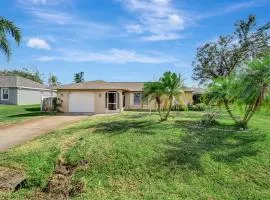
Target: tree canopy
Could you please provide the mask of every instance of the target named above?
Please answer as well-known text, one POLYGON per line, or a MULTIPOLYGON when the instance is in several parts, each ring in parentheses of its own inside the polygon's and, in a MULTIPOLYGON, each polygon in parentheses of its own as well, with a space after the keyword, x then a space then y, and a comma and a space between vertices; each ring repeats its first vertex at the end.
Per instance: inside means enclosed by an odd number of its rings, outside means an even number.
POLYGON ((155 99, 156 102, 158 107, 158 111, 161 119, 163 121, 167 120, 168 117, 170 113, 173 103, 174 98, 178 97, 182 92, 183 82, 183 80, 180 74, 178 75, 169 71, 168 71, 164 73, 162 77, 160 77, 159 81, 153 82, 149 82, 144 84, 144 94, 145 98, 155 99), (169 102, 169 106, 165 115, 163 116, 162 117, 161 111, 161 107, 162 101, 161 103, 162 96, 166 96, 168 98, 169 102))
POLYGON ((220 36, 217 41, 209 42, 203 45, 197 49, 196 57, 193 63, 193 78, 200 81, 201 83, 205 83, 210 81, 219 77, 226 77, 230 75, 233 71, 244 64, 248 60, 262 56, 262 54, 270 50, 269 43, 269 36, 267 32, 270 27, 270 22, 268 22, 264 25, 260 27, 256 28, 256 16, 250 15, 247 20, 241 20, 235 24, 235 30, 232 34, 225 36, 220 36))
POLYGON ((74 82, 77 83, 84 82, 84 72, 78 72, 80 73, 75 73, 74 78, 74 82))
POLYGON ((4 70, 0 70, 0 75, 11 76, 19 76, 24 78, 29 79, 36 82, 43 84, 44 83, 43 78, 44 75, 36 69, 32 70, 26 69, 28 68, 22 68, 24 69, 16 70, 10 70, 6 69, 4 70))

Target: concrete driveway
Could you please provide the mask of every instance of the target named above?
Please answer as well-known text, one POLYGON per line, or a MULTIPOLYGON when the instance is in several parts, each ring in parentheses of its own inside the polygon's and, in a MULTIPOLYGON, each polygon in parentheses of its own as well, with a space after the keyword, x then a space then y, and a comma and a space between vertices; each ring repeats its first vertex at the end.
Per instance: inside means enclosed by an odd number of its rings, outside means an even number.
POLYGON ((87 118, 87 116, 50 116, 46 117, 43 117, 39 119, 27 121, 27 122, 2 128, 0 130, 0 151, 3 151, 11 147, 24 142, 38 136, 69 125, 80 120, 87 118))

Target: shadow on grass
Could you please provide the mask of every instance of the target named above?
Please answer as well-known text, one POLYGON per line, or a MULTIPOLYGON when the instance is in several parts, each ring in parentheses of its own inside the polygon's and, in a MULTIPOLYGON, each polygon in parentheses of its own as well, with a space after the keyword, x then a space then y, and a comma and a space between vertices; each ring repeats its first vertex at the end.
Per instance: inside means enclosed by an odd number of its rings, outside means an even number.
POLYGON ((44 116, 55 115, 55 113, 45 112, 30 112, 32 113, 27 113, 12 115, 6 117, 11 118, 18 118, 31 117, 40 116, 44 116))
POLYGON ((30 112, 40 112, 40 107, 31 107, 27 108, 24 108, 25 111, 30 112))
POLYGON ((126 120, 115 120, 106 122, 102 122, 94 125, 95 131, 95 133, 106 134, 108 134, 112 136, 115 135, 123 134, 131 130, 136 133, 141 134, 150 134, 148 135, 154 134, 158 131, 162 130, 162 129, 166 130, 168 128, 169 124, 165 125, 164 124, 159 122, 160 121, 148 120, 139 121, 137 120, 128 119, 126 120))
POLYGON ((195 126, 189 126, 192 124, 194 125, 194 121, 185 121, 176 125, 186 134, 175 141, 168 141, 164 144, 169 148, 166 152, 165 164, 173 166, 179 166, 193 170, 198 171, 203 171, 201 160, 204 155, 208 154, 212 160, 225 163, 230 164, 237 162, 246 157, 252 156, 256 156, 259 150, 254 143, 265 140, 266 134, 256 130, 251 130, 246 132, 232 131, 227 130, 232 127, 229 125, 215 125, 215 127, 220 129, 205 128, 199 128, 195 126))

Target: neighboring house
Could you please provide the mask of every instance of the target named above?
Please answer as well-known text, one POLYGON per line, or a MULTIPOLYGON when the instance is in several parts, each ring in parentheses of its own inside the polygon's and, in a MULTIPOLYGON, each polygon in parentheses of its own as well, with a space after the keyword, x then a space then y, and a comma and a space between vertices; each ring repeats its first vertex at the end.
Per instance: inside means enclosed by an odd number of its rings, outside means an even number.
POLYGON ((55 91, 53 91, 53 92, 44 85, 33 81, 28 79, 23 78, 18 76, 0 76, 0 89, 1 91, 0 104, 19 105, 20 105, 41 104, 41 99, 42 97, 55 95, 55 91))
MULTIPOLYGON (((58 97, 62 100, 62 104, 60 110, 63 112, 75 112, 108 113, 120 112, 126 109, 155 109, 156 105, 155 101, 147 102, 143 101, 143 90, 144 82, 117 82, 95 81, 88 81, 90 82, 85 82, 67 85, 62 86, 57 89, 58 97)), ((182 101, 187 104, 192 102, 192 90, 188 88, 183 88, 184 92, 182 96, 182 101)))

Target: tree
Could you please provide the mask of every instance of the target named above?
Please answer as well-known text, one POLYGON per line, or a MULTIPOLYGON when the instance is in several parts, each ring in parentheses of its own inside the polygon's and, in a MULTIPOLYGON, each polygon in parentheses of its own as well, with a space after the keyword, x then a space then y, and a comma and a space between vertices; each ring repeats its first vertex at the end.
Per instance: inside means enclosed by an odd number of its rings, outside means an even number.
POLYGON ((232 119, 237 123, 238 123, 238 119, 234 116, 230 107, 236 101, 237 97, 237 93, 235 92, 238 86, 238 81, 235 76, 231 75, 231 76, 227 78, 221 77, 216 79, 209 85, 208 90, 206 94, 206 99, 210 99, 210 104, 215 104, 218 106, 224 106, 227 111, 232 119))
POLYGON ((0 75, 11 76, 19 76, 24 78, 29 79, 36 82, 43 84, 43 74, 38 71, 37 69, 31 70, 24 68, 20 70, 0 70, 0 75))
POLYGON ((178 75, 169 71, 168 71, 164 73, 160 80, 161 85, 164 90, 164 94, 168 96, 169 102, 169 106, 167 112, 162 120, 166 121, 170 113, 171 109, 173 105, 173 99, 177 97, 184 92, 182 91, 183 83, 183 79, 182 79, 180 74, 178 75))
POLYGON ((8 38, 7 34, 11 35, 12 39, 13 37, 18 46, 19 45, 21 41, 21 32, 20 30, 13 22, 6 19, 2 17, 0 17, 0 48, 2 51, 6 56, 8 60, 10 59, 12 52, 9 41, 8 42, 7 36, 8 38))
POLYGON ((250 60, 259 56, 264 52, 269 51, 269 37, 267 33, 270 27, 270 22, 268 22, 264 25, 256 29, 255 30, 256 22, 256 16, 250 15, 246 21, 241 20, 235 24, 235 30, 233 34, 226 36, 220 36, 218 40, 214 42, 209 42, 198 48, 195 60, 193 63, 193 78, 200 81, 202 83, 210 82, 215 79, 219 77, 227 77, 237 68, 241 66, 246 60, 250 60))
POLYGON ((51 75, 48 82, 50 83, 48 84, 52 87, 55 87, 61 84, 58 80, 58 77, 54 75, 51 75))
POLYGON ((229 77, 216 79, 210 86, 208 89, 208 97, 210 101, 214 102, 218 105, 224 105, 230 116, 235 121, 236 125, 242 128, 246 129, 248 124, 255 112, 259 110, 262 105, 269 106, 270 102, 270 54, 261 58, 255 59, 247 63, 247 68, 239 73, 229 75, 229 77), (236 118, 232 111, 229 107, 234 104, 241 105, 245 107, 243 116, 240 118, 236 118))
POLYGON ((161 111, 161 98, 163 94, 164 96, 164 89, 161 83, 159 82, 147 82, 149 83, 145 83, 143 88, 144 94, 144 98, 148 100, 148 99, 153 100, 155 100, 157 104, 158 108, 157 108, 160 118, 162 118, 161 111))
POLYGON ((261 106, 270 106, 270 53, 262 58, 258 59, 254 59, 254 60, 248 63, 248 67, 243 75, 242 75, 240 80, 243 80, 239 84, 240 91, 239 94, 239 102, 245 106, 244 118, 239 122, 245 129, 248 123, 251 119, 255 112, 259 110, 261 106))
POLYGON ((84 82, 84 72, 78 72, 80 73, 75 73, 74 78, 74 82, 77 83, 84 82))

